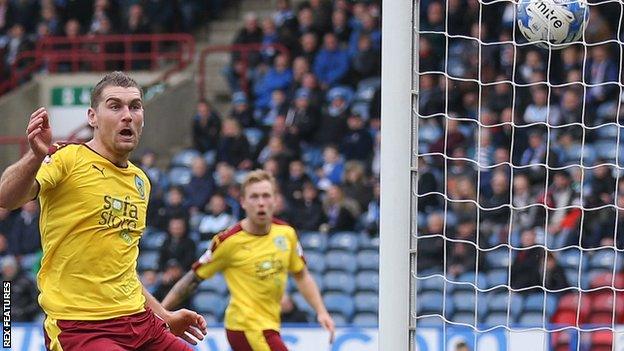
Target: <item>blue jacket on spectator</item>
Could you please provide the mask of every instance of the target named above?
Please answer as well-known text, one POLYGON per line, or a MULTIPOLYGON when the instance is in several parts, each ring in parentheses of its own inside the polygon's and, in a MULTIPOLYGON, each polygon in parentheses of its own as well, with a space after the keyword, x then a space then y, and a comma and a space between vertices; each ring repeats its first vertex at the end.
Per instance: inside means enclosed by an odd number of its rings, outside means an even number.
POLYGON ((293 74, 290 68, 280 71, 272 67, 263 78, 255 85, 254 90, 256 97, 255 104, 256 108, 265 109, 269 108, 271 97, 271 93, 275 90, 283 90, 288 88, 291 84, 293 80, 293 74))
POLYGON ((329 86, 333 86, 337 84, 345 77, 349 70, 349 58, 348 54, 345 50, 339 49, 331 51, 325 49, 321 49, 316 56, 314 63, 313 71, 319 80, 321 82, 329 86))

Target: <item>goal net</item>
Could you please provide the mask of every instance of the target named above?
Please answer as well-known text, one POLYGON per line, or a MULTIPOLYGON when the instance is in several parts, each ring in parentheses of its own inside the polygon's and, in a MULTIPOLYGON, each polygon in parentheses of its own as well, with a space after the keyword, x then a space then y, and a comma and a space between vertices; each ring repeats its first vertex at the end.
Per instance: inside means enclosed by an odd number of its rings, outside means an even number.
POLYGON ((530 350, 624 350, 624 150, 622 68, 624 44, 622 40, 623 2, 611 0, 589 2, 590 18, 582 40, 560 50, 543 49, 526 41, 517 28, 516 2, 496 0, 414 0, 414 78, 417 82, 412 115, 416 178, 413 193, 412 264, 411 348, 419 351, 530 350))

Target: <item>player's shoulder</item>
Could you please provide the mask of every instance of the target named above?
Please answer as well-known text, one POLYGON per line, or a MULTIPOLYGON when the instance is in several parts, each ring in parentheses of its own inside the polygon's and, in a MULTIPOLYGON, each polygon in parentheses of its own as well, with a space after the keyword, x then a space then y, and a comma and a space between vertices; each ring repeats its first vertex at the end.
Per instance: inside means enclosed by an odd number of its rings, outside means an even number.
POLYGON ((230 242, 235 238, 237 234, 241 233, 243 230, 241 224, 239 222, 228 228, 214 236, 213 241, 213 250, 219 246, 223 245, 226 241, 230 242))
POLYGON ((281 219, 277 218, 273 218, 272 222, 274 226, 275 226, 281 229, 281 231, 285 230, 290 233, 291 233, 296 236, 296 231, 294 227, 292 225, 285 221, 281 219))
POLYGON ((76 157, 78 151, 83 144, 82 143, 78 143, 62 141, 57 141, 51 145, 48 149, 47 155, 43 161, 43 165, 51 163, 53 159, 59 159, 68 160, 76 157))
POLYGON ((141 168, 130 161, 128 161, 128 168, 143 178, 145 178, 149 183, 149 178, 142 168, 141 168))

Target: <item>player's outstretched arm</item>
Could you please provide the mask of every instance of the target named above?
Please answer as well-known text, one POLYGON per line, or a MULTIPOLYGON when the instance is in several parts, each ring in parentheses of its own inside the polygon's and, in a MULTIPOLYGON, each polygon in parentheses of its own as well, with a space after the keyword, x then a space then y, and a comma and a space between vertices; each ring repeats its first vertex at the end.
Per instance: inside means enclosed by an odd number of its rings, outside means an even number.
POLYGON ((47 111, 43 106, 32 113, 26 131, 30 149, 21 159, 6 169, 0 180, 0 207, 11 210, 19 207, 36 196, 39 189, 39 186, 35 180, 35 176, 51 145, 51 138, 52 136, 47 111))
POLYGON ((306 267, 305 267, 299 272, 293 274, 298 289, 309 304, 313 307, 317 314, 317 320, 322 327, 330 333, 330 343, 333 343, 335 331, 335 325, 333 320, 326 309, 317 285, 306 267))
POLYGON ((202 340, 207 333, 207 325, 203 317, 195 312, 186 309, 182 309, 172 312, 171 312, 166 309, 143 287, 143 294, 146 299, 146 306, 152 309, 155 314, 164 320, 173 334, 196 346, 197 340, 202 340), (189 337, 192 335, 195 339, 189 337))
POLYGON ((179 305, 195 292, 202 280, 191 270, 184 275, 174 286, 164 298, 162 304, 163 307, 170 310, 175 308, 179 305))

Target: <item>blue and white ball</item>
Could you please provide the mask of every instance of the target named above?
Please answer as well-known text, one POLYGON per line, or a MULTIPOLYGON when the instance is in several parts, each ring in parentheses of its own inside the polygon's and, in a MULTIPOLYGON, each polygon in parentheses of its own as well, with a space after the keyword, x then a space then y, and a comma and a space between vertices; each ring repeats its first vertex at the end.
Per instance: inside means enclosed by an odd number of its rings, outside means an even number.
POLYGON ((537 45, 543 48, 561 49, 567 46, 571 43, 582 39, 585 28, 589 19, 589 9, 586 0, 520 0, 517 6, 517 20, 520 31, 529 42, 533 42, 537 45))

